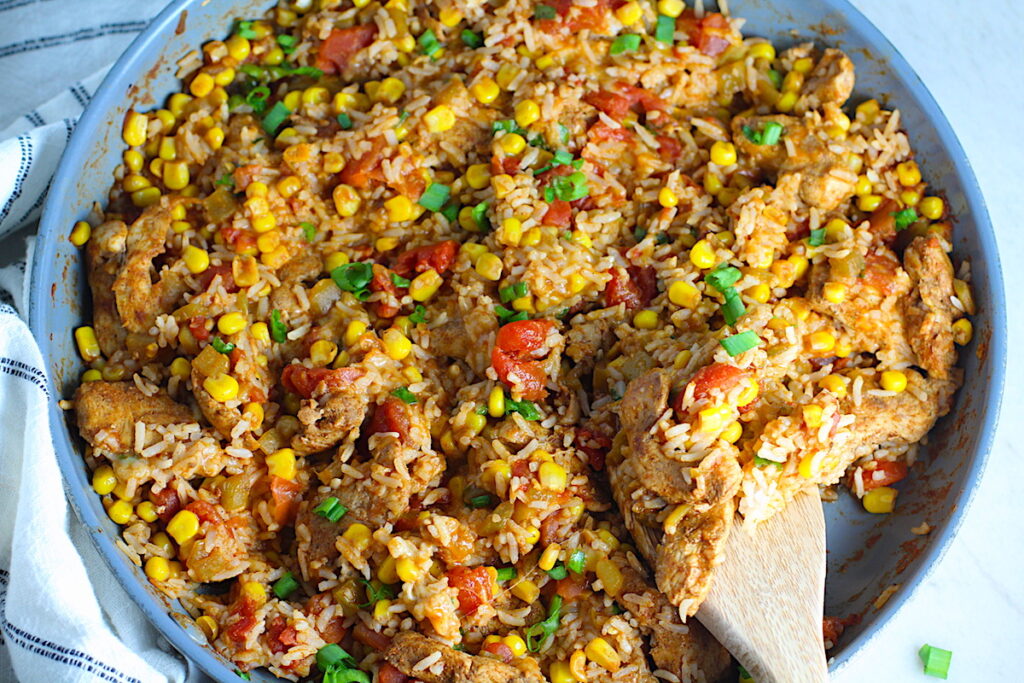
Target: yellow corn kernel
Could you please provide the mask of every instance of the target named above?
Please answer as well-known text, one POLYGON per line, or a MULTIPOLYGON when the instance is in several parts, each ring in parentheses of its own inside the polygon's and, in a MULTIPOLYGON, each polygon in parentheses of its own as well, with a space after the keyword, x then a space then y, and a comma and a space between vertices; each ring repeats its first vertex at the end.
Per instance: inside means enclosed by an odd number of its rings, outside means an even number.
POLYGON ((572 273, 569 277, 569 290, 571 294, 577 294, 583 291, 586 287, 588 283, 587 279, 579 273, 572 273))
POLYGON ((384 102, 393 104, 401 98, 406 89, 405 83, 399 79, 394 77, 388 77, 383 80, 377 88, 372 99, 379 102, 384 102))
MULTIPOLYGON (((489 165, 485 164, 473 164, 466 170, 465 179, 468 185, 474 189, 482 189, 486 187, 490 184, 490 179, 491 175, 489 165)), ((470 211, 471 217, 471 208, 467 207, 470 211)))
POLYGON ((472 95, 482 104, 490 104, 497 98, 500 92, 498 84, 492 79, 486 76, 476 81, 470 88, 472 95))
MULTIPOLYGON (((308 105, 325 104, 331 100, 330 92, 325 87, 319 86, 312 86, 302 91, 300 98, 302 104, 308 105)), ((404 83, 402 87, 404 90, 404 83)))
POLYGON ((758 382, 751 378, 744 380, 744 386, 735 399, 735 403, 737 407, 745 407, 754 401, 759 395, 760 386, 758 382))
POLYGON ((228 86, 234 81, 236 73, 234 68, 228 67, 218 72, 218 73, 213 77, 215 84, 224 87, 228 86))
POLYGON ((455 116, 450 107, 442 104, 437 106, 430 110, 424 115, 423 120, 430 132, 437 133, 448 131, 454 126, 456 120, 455 116))
POLYGON ((678 197, 674 191, 667 187, 663 187, 659 190, 658 197, 658 201, 661 206, 665 208, 671 208, 678 205, 678 197))
POLYGON ((597 563, 595 571, 597 578, 601 581, 603 589, 607 594, 613 597, 617 596, 622 590, 624 583, 624 577, 620 569, 612 560, 605 558, 601 558, 597 563))
POLYGON ((865 493, 862 502, 864 508, 867 512, 875 514, 887 514, 893 512, 898 491, 891 487, 884 486, 875 488, 865 493))
POLYGON ((845 284, 836 282, 828 282, 823 287, 823 295, 826 300, 832 303, 838 304, 843 302, 846 298, 848 289, 845 284))
POLYGON ((651 330, 657 328, 659 320, 657 315, 654 311, 644 310, 636 313, 633 318, 633 325, 639 329, 651 330))
POLYGON ((549 673, 549 678, 552 683, 578 683, 582 679, 578 679, 572 672, 569 663, 562 661, 555 661, 550 664, 549 673))
POLYGON ((284 177, 277 182, 276 189, 281 196, 287 199, 299 192, 302 186, 301 180, 296 176, 290 175, 284 177))
POLYGON ((503 269, 503 264, 499 256, 489 252, 483 254, 476 260, 475 269, 480 276, 491 281, 498 281, 501 277, 503 269))
POLYGON ((221 373, 203 380, 203 388, 217 401, 222 403, 236 399, 238 395, 239 387, 237 380, 233 377, 225 373, 221 373))
POLYGON ((346 165, 344 158, 339 153, 333 152, 329 152, 323 155, 323 169, 325 173, 330 174, 339 173, 346 165))
POLYGON ((761 283, 746 290, 746 294, 757 303, 765 303, 771 298, 771 289, 769 285, 761 283))
POLYGON ((550 571, 555 565, 559 557, 561 550, 561 546, 556 543, 550 543, 542 553, 538 561, 538 567, 544 571, 550 571))
POLYGON ((681 504, 675 506, 671 512, 666 517, 663 521, 663 528, 667 534, 674 534, 676 529, 691 507, 689 504, 681 504))
POLYGON ((321 367, 328 365, 333 361, 338 352, 338 346, 334 343, 328 340, 321 339, 313 343, 310 347, 310 358, 314 366, 321 367))
POLYGON ((151 580, 159 582, 166 581, 170 576, 170 568, 169 561, 162 557, 152 557, 146 560, 144 567, 145 575, 151 580))
POLYGON ((147 138, 148 126, 148 118, 143 114, 131 110, 126 116, 122 132, 122 136, 126 144, 133 147, 141 146, 145 144, 147 138))
POLYGON ((168 554, 174 552, 174 545, 169 536, 165 532, 161 531, 154 534, 149 542, 168 554))
POLYGON ((270 339, 269 330, 267 324, 263 322, 255 322, 250 327, 250 333, 255 340, 265 343, 269 343, 270 339))
POLYGON ((507 89, 512 82, 518 76, 520 69, 510 62, 506 62, 500 66, 496 75, 497 84, 502 88, 507 89))
POLYGON ((398 238, 392 237, 382 237, 375 240, 374 245, 375 249, 379 252, 386 252, 395 249, 400 243, 398 238))
POLYGON ((737 155, 735 147, 731 142, 717 141, 711 146, 710 157, 712 162, 720 166, 730 166, 736 163, 737 159, 737 155))
POLYGON ((857 203, 858 209, 864 212, 871 212, 878 208, 882 201, 882 197, 880 195, 870 194, 859 196, 857 203))
POLYGON ((191 223, 187 221, 183 220, 176 220, 171 223, 172 230, 176 233, 180 234, 188 231, 192 229, 193 227, 191 223))
POLYGON ((417 383, 423 380, 423 374, 415 367, 410 366, 403 368, 402 373, 409 382, 413 384, 417 383))
POLYGON ((842 342, 838 342, 833 350, 833 355, 840 358, 848 357, 853 352, 853 345, 847 341, 842 342))
POLYGON ((820 354, 824 354, 830 351, 834 348, 836 341, 834 335, 827 331, 819 331, 810 334, 807 339, 808 345, 811 351, 820 354))
POLYGON ((909 161, 898 164, 896 168, 897 177, 901 185, 906 186, 915 186, 921 182, 921 174, 918 165, 913 161, 909 161))
POLYGON ((819 473, 820 465, 820 452, 813 452, 802 458, 798 466, 798 472, 800 476, 806 479, 812 479, 819 473))
POLYGON ((919 203, 921 198, 919 193, 913 190, 905 190, 900 193, 899 198, 904 205, 911 207, 916 207, 919 203))
POLYGON ((130 502, 123 500, 116 500, 107 510, 108 515, 112 521, 120 525, 124 525, 131 519, 133 512, 133 508, 130 502))
POLYGON ((272 476, 277 476, 290 481, 294 479, 296 475, 296 458, 294 450, 290 448, 282 448, 270 455, 266 456, 265 461, 268 468, 268 473, 272 476))
POLYGON ((463 17, 462 13, 457 9, 453 7, 446 7, 439 12, 439 20, 444 26, 453 27, 457 25, 462 21, 463 17))
POLYGON ((207 72, 201 72, 194 77, 189 86, 191 94, 197 97, 204 97, 212 91, 215 85, 213 78, 207 72))
POLYGON ((500 640, 512 651, 512 652, 515 657, 521 657, 525 655, 527 651, 527 647, 525 642, 522 637, 514 633, 510 633, 500 640))
POLYGON ((442 278, 433 268, 422 273, 412 280, 409 289, 409 295, 415 301, 422 302, 426 302, 436 294, 443 282, 442 278))
POLYGON ((76 222, 70 235, 69 239, 74 246, 79 247, 83 246, 87 243, 91 236, 91 225, 86 221, 80 221, 76 222))
POLYGON ((147 178, 141 175, 133 174, 126 176, 122 182, 122 186, 126 192, 133 192, 150 187, 151 183, 147 178))
POLYGON ((705 190, 710 194, 715 195, 723 189, 723 185, 721 179, 715 174, 709 171, 704 175, 703 185, 705 190))
POLYGON ((404 582, 413 583, 423 576, 425 572, 412 558, 401 558, 396 561, 396 572, 399 578, 404 582))
POLYGON ((340 92, 335 94, 332 103, 332 107, 335 114, 340 114, 355 106, 357 102, 357 98, 354 94, 345 92, 340 92))
POLYGON ((222 146, 225 136, 223 129, 219 127, 213 127, 204 134, 204 139, 213 150, 218 150, 222 146))
POLYGON ((407 197, 399 195, 384 202, 384 205, 388 213, 388 217, 391 222, 404 222, 412 219, 414 215, 414 210, 412 201, 407 197))
POLYGON ((172 375, 177 377, 180 379, 186 379, 190 376, 191 370, 191 363, 185 358, 179 357, 174 359, 170 365, 170 371, 172 375))
POLYGON ((230 56, 239 62, 243 62, 250 54, 251 50, 251 45, 248 39, 235 33, 224 42, 230 56))
POLYGON ((847 395, 846 383, 844 378, 836 374, 830 374, 820 380, 819 385, 824 389, 830 392, 841 398, 847 395))
POLYGON ((849 224, 845 221, 839 218, 835 218, 828 221, 825 227, 826 236, 830 242, 837 242, 841 241, 847 237, 849 233, 849 224))
POLYGON ((501 240, 506 244, 517 246, 522 238, 522 224, 520 220, 514 217, 510 217, 503 220, 501 227, 500 234, 501 240))
POLYGON ((160 130, 166 134, 170 133, 174 127, 177 119, 173 113, 166 109, 160 109, 155 112, 155 118, 161 122, 161 126, 160 130))
POLYGON ((616 18, 625 26, 631 26, 641 19, 643 15, 643 10, 637 1, 631 0, 617 9, 615 13, 616 18))
POLYGON ((675 281, 668 287, 668 294, 669 300, 674 304, 686 308, 692 309, 696 308, 701 299, 701 294, 699 289, 690 283, 683 281, 675 281))
POLYGON ((767 42, 762 42, 751 45, 749 55, 755 59, 764 59, 770 61, 775 59, 776 55, 776 51, 773 45, 767 42))
POLYGON ((873 124, 881 110, 880 106, 877 100, 873 99, 869 99, 859 104, 856 108, 856 113, 859 118, 863 119, 866 124, 873 124))
POLYGON ((568 476, 566 471, 562 466, 550 461, 546 461, 540 464, 538 472, 540 484, 546 489, 557 492, 563 492, 567 486, 568 476))
POLYGON ((189 184, 190 176, 189 170, 186 162, 179 161, 165 163, 163 167, 163 181, 167 188, 173 190, 181 190, 189 184))
POLYGON ((188 510, 179 510, 167 524, 166 531, 175 541, 179 545, 187 541, 192 538, 198 533, 200 524, 199 519, 196 514, 188 510))
POLYGON ((263 407, 260 403, 250 402, 245 405, 243 412, 243 416, 247 419, 251 429, 258 429, 262 424, 265 416, 263 407))
POLYGON ((692 264, 701 269, 708 269, 714 267, 716 260, 714 250, 706 239, 701 239, 690 249, 689 257, 692 264))
POLYGON ((232 312, 222 315, 217 322, 217 327, 220 332, 225 335, 232 335, 244 330, 247 324, 247 320, 243 314, 238 312, 232 312))
POLYGON ((906 374, 900 371, 882 371, 880 379, 880 384, 883 390, 899 393, 903 392, 907 386, 907 378, 906 374))
POLYGON ((349 263, 350 259, 346 253, 342 252, 333 252, 326 257, 324 263, 325 271, 329 273, 338 268, 349 263))
POLYGON ((505 414, 505 400, 503 388, 499 386, 494 386, 489 394, 488 401, 488 412, 492 417, 499 418, 505 414))
POLYGON ((410 354, 412 349, 412 342, 400 331, 394 328, 390 328, 383 333, 382 340, 387 355, 394 360, 402 360, 410 354))
POLYGON ((377 573, 377 578, 384 584, 392 584, 397 583, 399 579, 395 568, 396 562, 394 557, 388 555, 382 562, 378 568, 377 573))
POLYGON ((855 194, 859 197, 863 197, 871 194, 873 187, 872 183, 866 175, 859 175, 855 185, 855 194))
POLYGON ((736 443, 742 435, 743 430, 742 425, 739 421, 733 421, 724 429, 719 437, 729 443, 736 443))
POLYGON ((816 429, 820 427, 822 423, 823 409, 821 406, 814 404, 807 404, 802 407, 802 415, 805 425, 811 429, 816 429))
POLYGON ((534 62, 536 68, 543 71, 550 68, 555 65, 555 58, 550 54, 545 54, 537 58, 534 62))
POLYGON ((729 414, 726 409, 719 407, 712 407, 701 410, 698 414, 698 431, 705 433, 709 433, 718 431, 722 429, 729 414))
POLYGON ((252 255, 244 254, 240 254, 235 256, 232 262, 232 273, 236 284, 241 287, 249 287, 255 284, 259 281, 259 272, 255 259, 252 255))
POLYGON ((347 346, 351 346, 358 342, 358 341, 366 331, 368 326, 365 322, 358 320, 352 320, 349 323, 344 334, 344 340, 347 346))
POLYGON ((659 0, 657 4, 658 12, 661 14, 674 18, 678 18, 685 8, 685 3, 681 0, 659 0))
POLYGON ((944 201, 939 197, 934 196, 921 199, 919 206, 920 213, 925 217, 931 220, 938 220, 942 218, 945 210, 944 201))
POLYGON ((343 538, 356 547, 360 549, 365 549, 369 546, 372 536, 370 529, 365 525, 361 523, 354 523, 347 528, 343 534, 343 538))
POLYGON ((520 154, 526 148, 526 140, 520 135, 516 133, 505 133, 497 142, 506 155, 513 156, 520 154))
POLYGON ((208 268, 210 263, 209 254, 205 251, 193 245, 189 245, 183 250, 182 255, 183 260, 188 270, 194 274, 199 274, 203 272, 208 268))
POLYGON ((542 238, 543 233, 539 227, 533 227, 525 232, 520 242, 521 246, 535 246, 539 244, 542 238))
POLYGON ((261 606, 266 603, 268 597, 266 589, 263 585, 255 581, 246 581, 241 586, 241 593, 253 601, 259 606, 261 606))
POLYGON ((596 637, 588 643, 585 649, 586 656, 591 660, 598 663, 607 670, 613 673, 617 671, 621 665, 621 660, 619 654, 606 640, 601 637, 596 637))
POLYGON ((692 351, 685 349, 677 353, 673 361, 673 367, 676 369, 682 369, 688 364, 692 357, 692 351))
POLYGON ((953 323, 952 328, 954 342, 961 346, 967 345, 971 340, 973 336, 973 326, 970 320, 966 318, 962 318, 953 323))
POLYGON ((92 485, 93 489, 97 494, 102 496, 111 493, 117 485, 117 479, 112 469, 109 465, 102 465, 93 472, 92 479, 92 485))
MULTIPOLYGON (((219 633, 219 626, 217 622, 214 618, 207 615, 202 615, 196 619, 196 624, 210 642, 215 641, 219 633)), ((170 568, 168 565, 168 575, 170 572, 170 568)))
POLYGON ((502 460, 493 460, 488 462, 483 466, 482 476, 482 480, 492 488, 496 490, 502 490, 507 484, 511 477, 511 469, 508 463, 502 460))
POLYGON ((380 599, 373 604, 373 619, 381 623, 387 622, 390 617, 390 611, 391 601, 387 599, 380 599))
POLYGON ((100 358, 101 353, 97 338, 94 329, 90 326, 83 326, 78 328, 74 331, 74 335, 79 352, 85 362, 91 362, 100 358))
POLYGON ((141 153, 136 150, 129 149, 124 153, 123 157, 126 168, 133 174, 138 174, 143 167, 145 158, 141 153))
POLYGON ((794 107, 798 98, 797 93, 793 92, 784 92, 776 102, 776 109, 783 113, 791 112, 794 107))
POLYGON ((81 378, 81 382, 84 383, 98 381, 102 379, 102 374, 100 370, 94 369, 90 369, 83 372, 81 378))

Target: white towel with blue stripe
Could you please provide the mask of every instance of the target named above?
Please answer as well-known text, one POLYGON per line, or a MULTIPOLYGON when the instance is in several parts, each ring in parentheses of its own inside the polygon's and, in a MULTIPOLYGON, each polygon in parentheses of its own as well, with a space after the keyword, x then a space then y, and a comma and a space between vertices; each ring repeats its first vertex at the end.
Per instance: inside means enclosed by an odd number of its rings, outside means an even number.
MULTIPOLYGON (((144 683, 187 680, 190 667, 164 641, 123 591, 93 547, 85 528, 70 509, 48 433, 48 390, 38 347, 15 309, 0 302, 0 501, 5 511, 0 517, 0 681, 144 683)), ((51 177, 76 121, 114 59, 162 7, 163 0, 0 0, 0 265, 0 298, 25 313, 23 239, 2 239, 9 233, 35 222, 51 177)))

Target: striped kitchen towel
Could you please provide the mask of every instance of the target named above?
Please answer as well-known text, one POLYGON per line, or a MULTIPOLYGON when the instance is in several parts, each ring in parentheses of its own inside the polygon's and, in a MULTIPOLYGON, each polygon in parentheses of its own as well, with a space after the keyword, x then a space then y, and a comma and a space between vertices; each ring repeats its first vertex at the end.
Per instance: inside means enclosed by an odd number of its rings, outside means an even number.
MULTIPOLYGON (((70 509, 48 433, 48 387, 39 350, 15 308, 0 303, 0 499, 7 514, 0 516, 0 681, 107 681, 114 683, 199 680, 200 675, 170 648, 125 594, 94 548, 86 530, 70 509)), ((166 0, 0 0, 0 173, 0 302, 13 303, 24 314, 24 240, 2 239, 12 231, 30 232, 61 154, 77 120, 111 64, 135 36, 162 7, 166 0)))

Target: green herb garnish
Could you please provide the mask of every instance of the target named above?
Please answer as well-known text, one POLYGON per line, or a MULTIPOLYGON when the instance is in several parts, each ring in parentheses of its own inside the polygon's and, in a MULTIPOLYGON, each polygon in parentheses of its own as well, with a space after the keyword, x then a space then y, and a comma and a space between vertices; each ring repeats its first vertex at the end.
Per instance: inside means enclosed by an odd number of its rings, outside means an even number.
POLYGON ((464 45, 472 49, 480 48, 484 42, 482 37, 478 34, 469 29, 463 29, 461 32, 460 37, 464 45))
POLYGON ((313 242, 316 236, 317 232, 316 227, 313 223, 309 222, 303 222, 298 226, 302 229, 304 237, 307 242, 313 242))
POLYGON ((391 394, 401 400, 405 403, 411 405, 416 404, 418 401, 417 396, 404 385, 393 390, 391 394))
POLYGON ((637 34, 623 34, 614 39, 609 50, 609 54, 614 56, 622 53, 635 51, 639 48, 641 41, 641 36, 637 34))
POLYGON ((224 354, 230 354, 236 347, 235 343, 225 342, 218 336, 214 336, 209 344, 218 352, 224 354))
POLYGON ((355 262, 342 265, 331 271, 331 278, 340 289, 353 293, 358 297, 363 296, 369 296, 368 286, 373 277, 372 264, 367 262, 355 262))
POLYGON ((557 10, 552 6, 543 4, 539 4, 534 7, 533 19, 547 20, 554 19, 557 15, 557 10))
POLYGON ((448 200, 450 193, 450 187, 440 183, 433 183, 423 192, 418 201, 419 205, 431 211, 439 212, 448 200))
POLYGON ((299 588, 299 584, 290 571, 286 571, 272 586, 272 590, 277 597, 283 600, 288 598, 293 592, 299 588))
POLYGON ((287 341, 288 326, 281 320, 281 312, 277 309, 271 310, 270 331, 271 338, 278 343, 283 343, 287 341))
POLYGON ((655 39, 660 42, 670 44, 674 43, 674 37, 676 20, 670 16, 664 15, 659 15, 657 20, 655 34, 655 39))
POLYGON ((760 337, 754 332, 750 330, 719 340, 720 345, 733 357, 758 346, 762 343, 760 337))
POLYGON ((262 123, 263 128, 267 134, 273 136, 292 113, 282 102, 277 102, 263 118, 262 123))
POLYGON ((338 123, 342 130, 349 130, 353 127, 353 123, 351 118, 348 114, 343 112, 344 113, 340 113, 335 117, 338 123))
POLYGON ((332 522, 337 522, 347 513, 348 508, 340 503, 337 497, 332 496, 325 499, 314 508, 313 512, 326 519, 332 522))

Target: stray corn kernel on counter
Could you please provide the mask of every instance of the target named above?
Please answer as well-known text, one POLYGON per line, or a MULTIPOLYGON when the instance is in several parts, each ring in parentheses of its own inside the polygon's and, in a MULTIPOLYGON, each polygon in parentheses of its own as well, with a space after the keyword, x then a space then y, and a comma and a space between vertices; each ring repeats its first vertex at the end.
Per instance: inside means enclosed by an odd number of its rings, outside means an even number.
MULTIPOLYGON (((970 264, 951 260, 951 225, 941 193, 923 178, 898 113, 871 99, 853 102, 854 64, 840 50, 803 43, 785 49, 741 34, 742 20, 672 1, 288 0, 262 17, 240 17, 227 34, 179 61, 182 87, 158 110, 125 115, 123 159, 106 204, 68 232, 87 260, 93 323, 73 332, 87 369, 72 401, 95 491, 121 530, 120 546, 160 591, 181 601, 214 648, 244 673, 261 666, 288 680, 456 683, 736 680, 730 655, 694 620, 732 524, 765 521, 808 483, 863 500, 864 516, 892 512, 901 486, 913 485, 917 444, 949 409, 961 378, 956 349, 972 337, 970 264)), ((829 647, 841 636, 841 614, 823 623, 829 647)))

